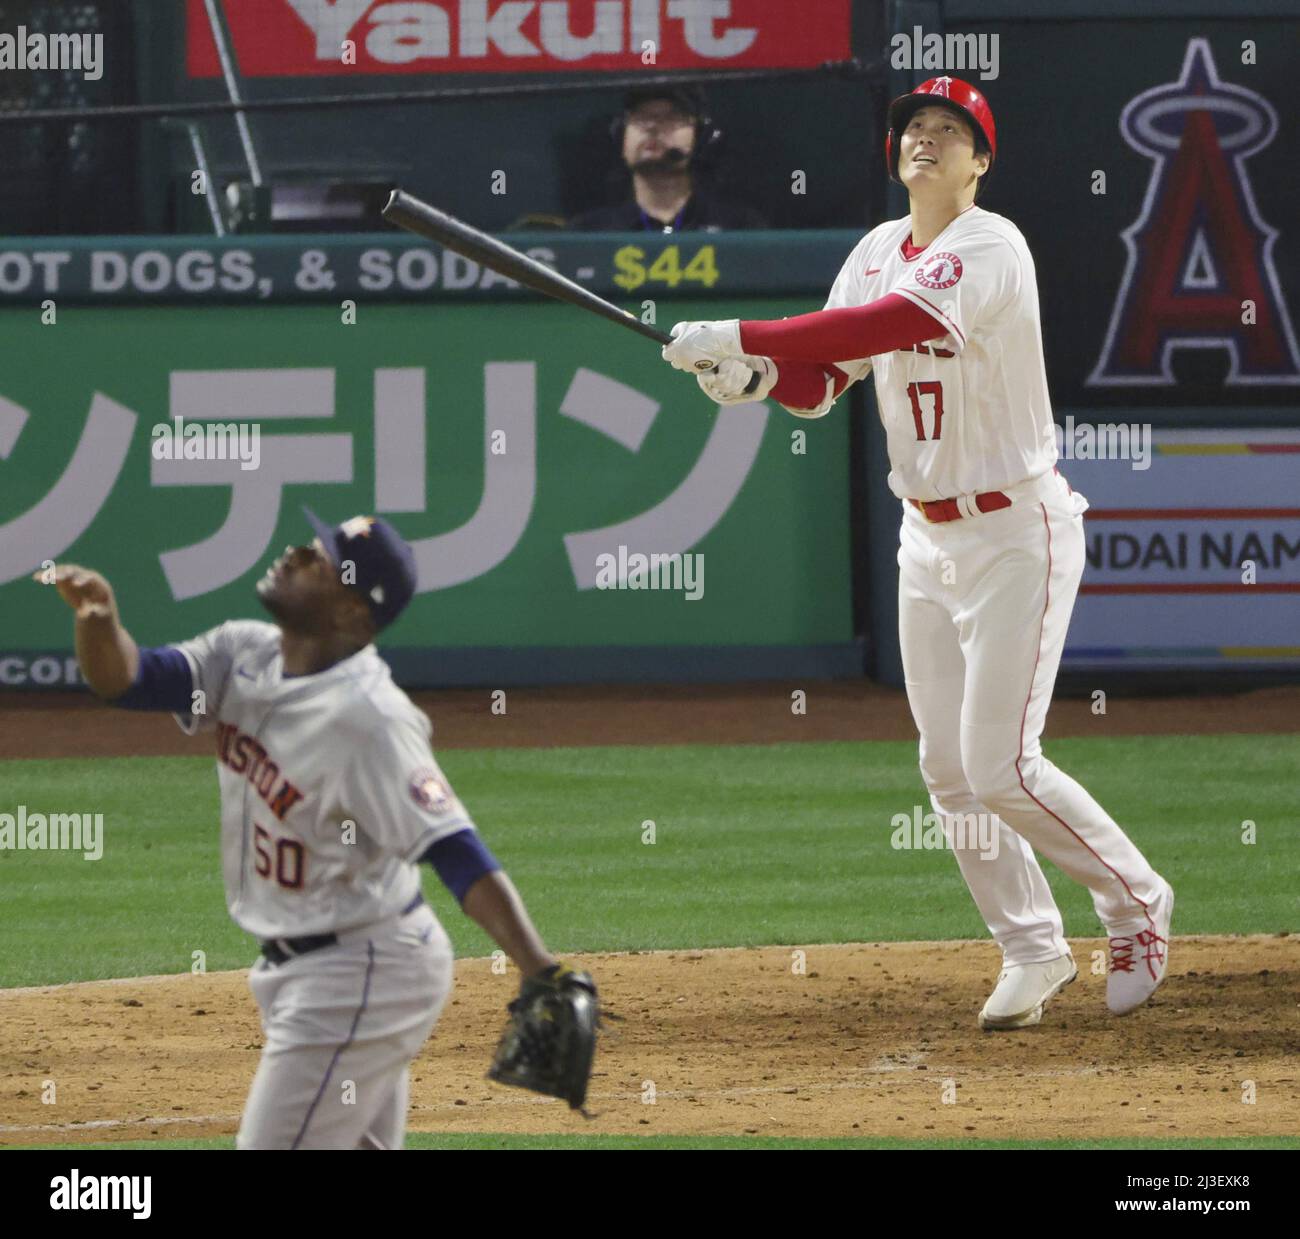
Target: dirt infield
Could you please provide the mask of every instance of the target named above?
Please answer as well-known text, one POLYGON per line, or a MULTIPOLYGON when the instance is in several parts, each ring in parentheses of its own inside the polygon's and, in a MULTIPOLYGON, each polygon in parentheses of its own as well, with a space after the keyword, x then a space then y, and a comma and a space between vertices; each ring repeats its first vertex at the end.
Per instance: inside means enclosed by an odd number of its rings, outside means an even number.
MULTIPOLYGON (((459 960, 452 1003, 413 1067, 410 1128, 417 1131, 609 1134, 750 1134, 779 1137, 1017 1138, 1050 1139, 1288 1135, 1300 1134, 1300 937, 1175 938, 1169 980, 1148 1007, 1120 1020, 1104 1010, 1104 979, 1088 968, 1099 941, 1074 942, 1080 979, 1053 1002, 1038 1029, 984 1035, 974 1021, 998 966, 996 950, 984 942, 807 946, 805 972, 797 973, 793 948, 598 955, 581 959, 600 979, 610 1017, 598 1054, 587 1120, 561 1105, 483 1079, 517 977, 492 975, 489 960, 459 960)), ((0 993, 0 1144, 190 1137, 234 1133, 262 1038, 244 972, 86 983, 0 993), (41 1101, 49 1079, 57 1086, 54 1105, 41 1101)))
MULTIPOLYGON (((865 680, 733 685, 564 687, 509 690, 504 715, 492 713, 491 689, 414 693, 415 700, 433 718, 435 748, 538 747, 625 744, 763 743, 836 740, 915 740, 916 734, 904 693, 865 680), (807 714, 792 714, 792 692, 805 691, 807 714)), ((85 694, 10 693, 0 693, 0 758, 142 755, 196 755, 204 744, 185 737, 170 717, 108 709, 85 694)), ((1095 714, 1090 698, 1055 701, 1047 723, 1046 737, 1293 732, 1300 729, 1300 685, 1210 696, 1110 697, 1104 714, 1095 714)))
MULTIPOLYGON (((1104 979, 1088 969, 1100 941, 1075 943, 1081 978, 1053 1003, 1042 1027, 1013 1034, 980 1034, 974 1020, 998 969, 997 951, 989 942, 808 946, 805 973, 794 972, 792 948, 588 956, 612 1016, 598 1056, 588 1121, 555 1104, 482 1079, 516 980, 493 975, 484 959, 458 961, 456 994, 413 1070, 411 1130, 994 1139, 1300 1134, 1300 937, 1177 938, 1170 978, 1150 1007, 1118 1021, 1104 1010, 1104 979)), ((257 1012, 240 973, 119 980, 0 992, 0 1145, 177 1137, 234 1133, 262 1042, 257 1012)), ((418 694, 442 748, 890 739, 916 739, 903 693, 864 682, 510 690, 506 715, 492 714, 489 690, 418 694), (807 692, 807 715, 791 714, 791 692, 807 692)), ((84 695, 0 694, 0 757, 202 754, 166 717, 109 711, 84 695)), ((1085 700, 1058 701, 1049 718, 1047 737, 1295 731, 1300 723, 1300 687, 1210 697, 1112 698, 1102 716, 1085 700)))

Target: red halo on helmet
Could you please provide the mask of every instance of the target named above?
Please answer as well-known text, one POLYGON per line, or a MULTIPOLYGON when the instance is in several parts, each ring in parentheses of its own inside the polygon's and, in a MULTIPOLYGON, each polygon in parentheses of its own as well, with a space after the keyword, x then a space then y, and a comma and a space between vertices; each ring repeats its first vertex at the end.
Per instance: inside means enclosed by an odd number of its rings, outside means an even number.
POLYGON ((969 83, 948 75, 927 80, 912 91, 893 100, 888 111, 888 129, 885 145, 886 162, 890 178, 899 183, 898 163, 901 134, 915 112, 926 106, 937 104, 949 107, 964 115, 987 142, 990 153, 990 169, 996 156, 996 128, 991 108, 982 93, 969 83))

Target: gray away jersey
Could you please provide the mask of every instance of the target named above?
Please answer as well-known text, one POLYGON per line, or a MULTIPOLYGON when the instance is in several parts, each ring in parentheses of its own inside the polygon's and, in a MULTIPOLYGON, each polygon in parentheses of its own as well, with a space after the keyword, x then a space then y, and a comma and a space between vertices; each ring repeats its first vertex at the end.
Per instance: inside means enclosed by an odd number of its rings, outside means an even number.
POLYGON ((348 930, 399 913, 421 889, 416 860, 432 843, 474 825, 441 772, 430 748, 431 722, 395 684, 373 645, 315 675, 283 678, 279 628, 263 621, 231 621, 178 646, 190 664, 195 687, 206 696, 204 715, 175 717, 187 733, 216 728, 223 874, 229 913, 238 926, 262 939, 348 930))

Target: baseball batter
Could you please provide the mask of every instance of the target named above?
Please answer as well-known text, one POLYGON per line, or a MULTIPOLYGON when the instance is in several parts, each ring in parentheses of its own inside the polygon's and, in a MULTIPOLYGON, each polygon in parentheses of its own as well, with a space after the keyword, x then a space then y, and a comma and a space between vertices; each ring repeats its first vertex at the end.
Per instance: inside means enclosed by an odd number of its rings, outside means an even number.
POLYGON ((98 695, 121 707, 173 711, 186 732, 215 731, 220 796, 222 867, 229 915, 262 943, 249 983, 262 1015, 265 1043, 237 1137, 240 1149, 399 1148, 405 1137, 409 1064, 434 1026, 452 985, 452 950, 446 933, 424 900, 416 861, 429 862, 466 911, 504 949, 525 976, 525 993, 564 988, 578 975, 551 957, 518 896, 442 773, 430 749, 430 721, 395 684, 372 642, 401 612, 415 592, 412 550, 386 521, 360 516, 331 529, 307 512, 317 538, 309 545, 286 548, 257 585, 259 598, 276 622, 230 621, 192 640, 153 649, 139 649, 121 624, 113 591, 103 576, 72 564, 55 567, 52 581, 76 614, 75 647, 85 679, 98 695))
POLYGON ((1004 967, 978 1019, 986 1030, 1037 1025, 1047 1001, 1077 976, 1062 920, 1034 850, 1088 888, 1109 937, 1108 1007, 1121 1015, 1145 1003, 1166 974, 1173 891, 1092 795, 1042 755, 1040 739, 1085 558, 1082 514, 1088 504, 1059 474, 1043 352, 1034 263, 1023 236, 1011 221, 974 204, 996 154, 995 120, 981 92, 961 80, 939 76, 892 102, 886 148, 889 173, 909 191, 910 214, 874 228, 849 255, 823 311, 773 322, 678 323, 664 359, 697 377, 705 393, 724 406, 770 396, 799 417, 823 417, 846 387, 874 371, 878 407, 887 435, 891 489, 901 502, 899 629, 908 698, 920 736, 920 769, 969 889, 1003 955, 1004 967), (956 829, 977 814, 997 815, 997 850, 978 851, 977 831, 956 829), (762 378, 754 394, 744 394, 756 371, 762 378))

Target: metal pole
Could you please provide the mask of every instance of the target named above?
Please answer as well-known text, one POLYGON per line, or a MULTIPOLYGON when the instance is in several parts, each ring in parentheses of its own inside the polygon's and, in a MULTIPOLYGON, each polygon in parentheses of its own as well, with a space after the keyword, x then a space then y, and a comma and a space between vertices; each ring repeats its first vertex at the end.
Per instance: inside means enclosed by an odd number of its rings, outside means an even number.
POLYGON ((227 44, 226 33, 217 0, 205 0, 205 7, 220 61, 223 75, 230 100, 237 108, 234 114, 237 128, 248 166, 250 178, 254 187, 261 187, 263 180, 247 116, 238 105, 242 105, 238 79, 230 49, 227 44))
POLYGON ((215 233, 219 237, 227 235, 222 211, 217 199, 217 188, 211 176, 198 124, 189 121, 185 126, 189 137, 196 164, 204 180, 205 197, 215 233))

